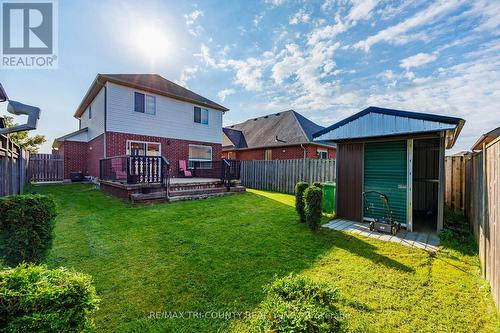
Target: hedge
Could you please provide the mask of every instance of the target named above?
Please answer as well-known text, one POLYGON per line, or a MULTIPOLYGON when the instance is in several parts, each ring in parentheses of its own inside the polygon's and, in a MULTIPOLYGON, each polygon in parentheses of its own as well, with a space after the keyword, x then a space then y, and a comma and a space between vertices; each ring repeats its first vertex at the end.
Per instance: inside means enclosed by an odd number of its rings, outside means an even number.
POLYGON ((312 185, 314 186, 322 189, 323 187, 322 183, 319 181, 314 181, 312 185))
POLYGON ((298 214, 301 222, 305 224, 304 197, 303 199, 304 194, 304 191, 309 187, 309 183, 307 182, 298 182, 295 186, 295 207, 298 214))
POLYGON ((98 300, 95 289, 91 283, 91 279, 88 275, 69 271, 63 268, 50 270, 43 266, 21 264, 20 266, 0 272, 0 331, 11 332, 80 332, 91 329, 93 325, 93 313, 98 309, 98 300))
POLYGON ((48 196, 28 194, 26 195, 19 195, 0 198, 0 231, 5 262, 12 267, 22 262, 30 262, 37 263, 41 262, 52 243, 54 224, 56 213, 55 202, 48 196))
POLYGON ((314 186, 309 186, 304 193, 304 201, 305 205, 304 209, 306 222, 311 229, 316 230, 320 227, 320 225, 322 214, 322 204, 323 196, 322 189, 318 187, 314 186))
POLYGON ((337 289, 325 284, 315 282, 305 277, 291 275, 277 280, 265 289, 267 296, 258 308, 258 315, 254 316, 251 321, 251 326, 254 331, 259 332, 339 332, 343 327, 343 315, 338 308, 339 298, 339 293, 337 289))

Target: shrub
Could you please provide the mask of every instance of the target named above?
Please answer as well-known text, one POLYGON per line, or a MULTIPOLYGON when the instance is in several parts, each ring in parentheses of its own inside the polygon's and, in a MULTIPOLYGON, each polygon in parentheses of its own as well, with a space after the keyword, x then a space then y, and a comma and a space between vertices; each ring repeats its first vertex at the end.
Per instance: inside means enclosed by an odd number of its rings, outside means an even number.
POLYGON ((14 268, 0 271, 0 322, 0 331, 13 332, 79 332, 93 328, 92 314, 97 310, 98 301, 95 289, 92 285, 90 277, 80 273, 67 271, 63 268, 52 270, 39 266, 22 264, 14 268))
POLYGON ((314 186, 309 186, 304 193, 304 199, 305 207, 304 209, 306 222, 312 230, 316 230, 319 228, 321 220, 322 214, 322 199, 323 201, 322 189, 314 186))
POLYGON ((321 182, 317 181, 315 182, 313 182, 313 186, 317 187, 322 189, 323 188, 323 184, 322 186, 321 182))
POLYGON ((309 183, 305 182, 298 182, 295 187, 295 204, 296 210, 302 223, 305 223, 304 198, 303 198, 305 190, 309 187, 309 183))
POLYGON ((0 198, 0 233, 2 237, 3 249, 5 260, 8 265, 14 266, 22 262, 32 262, 37 263, 42 260, 46 252, 50 247, 52 242, 54 225, 54 219, 56 215, 55 203, 51 198, 41 195, 27 194, 0 198))
POLYGON ((339 293, 337 289, 321 283, 317 283, 307 278, 298 276, 288 275, 290 276, 274 281, 270 286, 265 289, 267 296, 261 304, 259 308, 259 315, 252 319, 251 324, 254 330, 260 332, 337 332, 341 330, 343 317, 337 306, 339 299, 339 293))

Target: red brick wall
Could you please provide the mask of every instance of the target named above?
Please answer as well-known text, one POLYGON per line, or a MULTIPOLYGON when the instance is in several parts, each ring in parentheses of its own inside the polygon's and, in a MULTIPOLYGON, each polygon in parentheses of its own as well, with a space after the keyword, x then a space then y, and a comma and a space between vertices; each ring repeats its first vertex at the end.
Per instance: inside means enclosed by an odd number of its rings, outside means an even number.
MULTIPOLYGON (((304 151, 300 145, 298 146, 277 147, 271 148, 272 152, 272 160, 300 159, 304 157, 304 151)), ((265 160, 265 149, 247 149, 243 150, 232 150, 232 159, 245 160, 265 160)), ((311 145, 305 145, 306 151, 306 158, 313 159, 318 158, 317 150, 327 150, 329 158, 336 158, 336 152, 335 148, 326 148, 321 146, 311 145)), ((224 151, 222 154, 222 158, 227 158, 228 151, 224 151)))
POLYGON ((189 144, 198 144, 212 147, 212 156, 213 160, 217 160, 220 158, 222 151, 221 144, 216 144, 196 141, 192 141, 140 135, 112 132, 106 132, 106 151, 108 157, 124 155, 126 154, 126 144, 127 140, 143 141, 150 142, 159 142, 161 145, 162 155, 170 162, 171 168, 171 177, 178 177, 178 160, 188 160, 189 156, 189 144))
POLYGON ((99 171, 100 165, 100 159, 104 158, 104 134, 99 136, 88 142, 87 157, 87 167, 89 175, 95 177, 99 177, 100 169, 99 171))
POLYGON ((64 179, 70 179, 70 172, 80 171, 84 173, 84 175, 88 175, 87 164, 87 142, 68 141, 64 141, 57 154, 63 155, 64 165, 64 179))

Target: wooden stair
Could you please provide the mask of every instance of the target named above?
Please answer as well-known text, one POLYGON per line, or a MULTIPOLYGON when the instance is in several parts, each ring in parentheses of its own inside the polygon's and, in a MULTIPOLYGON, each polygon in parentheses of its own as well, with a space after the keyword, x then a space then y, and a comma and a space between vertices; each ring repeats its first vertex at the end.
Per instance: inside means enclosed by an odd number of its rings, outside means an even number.
POLYGON ((171 184, 168 199, 164 190, 147 193, 135 193, 130 195, 130 198, 133 203, 160 202, 169 200, 171 202, 178 201, 200 199, 229 195, 244 192, 246 187, 240 186, 231 187, 229 190, 224 186, 222 181, 217 181, 201 183, 193 181, 194 182, 171 184))

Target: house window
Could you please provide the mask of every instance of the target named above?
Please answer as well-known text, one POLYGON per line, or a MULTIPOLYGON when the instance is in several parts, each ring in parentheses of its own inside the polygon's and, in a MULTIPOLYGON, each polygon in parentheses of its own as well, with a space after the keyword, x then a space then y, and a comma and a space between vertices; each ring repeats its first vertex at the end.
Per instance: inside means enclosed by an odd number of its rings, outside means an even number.
POLYGON ((89 106, 89 119, 93 118, 92 117, 92 108, 93 107, 89 106))
POLYGON ((133 141, 129 141, 131 140, 127 141, 127 155, 140 156, 161 156, 161 145, 158 143, 149 142, 133 141))
POLYGON ((272 150, 270 149, 266 149, 265 152, 265 160, 272 160, 272 150))
POLYGON ((193 145, 189 145, 189 168, 195 168, 193 167, 209 169, 212 167, 211 163, 206 163, 212 161, 212 146, 193 145))
POLYGON ((317 150, 317 154, 319 159, 328 159, 328 152, 325 150, 317 150))
POLYGON ((142 93, 135 92, 134 95, 134 111, 136 112, 145 113, 153 115, 157 114, 156 113, 156 96, 146 95, 142 93))
POLYGON ((204 109, 195 106, 194 109, 194 122, 206 125, 208 125, 208 109, 204 109))
POLYGON ((232 152, 228 152, 227 155, 227 159, 232 159, 232 152))

